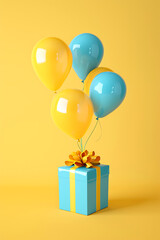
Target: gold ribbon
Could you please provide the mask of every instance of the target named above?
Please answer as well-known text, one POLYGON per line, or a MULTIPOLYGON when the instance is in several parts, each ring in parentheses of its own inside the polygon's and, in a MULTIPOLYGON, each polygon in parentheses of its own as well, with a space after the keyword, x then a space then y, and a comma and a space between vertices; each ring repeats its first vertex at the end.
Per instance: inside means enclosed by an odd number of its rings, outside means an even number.
POLYGON ((74 152, 73 153, 69 155, 69 160, 65 161, 65 164, 68 166, 74 165, 78 167, 86 166, 84 167, 88 168, 93 167, 93 166, 101 164, 99 163, 100 159, 100 156, 96 156, 94 151, 90 152, 89 153, 86 149, 85 151, 81 152, 80 151, 74 152))
POLYGON ((79 167, 75 166, 71 168, 70 171, 70 211, 72 212, 76 212, 75 193, 75 170, 79 167))
POLYGON ((97 175, 96 182, 96 211, 100 210, 100 190, 101 176, 101 168, 97 166, 92 167, 96 169, 96 177, 97 175))
POLYGON ((101 175, 101 171, 100 167, 96 166, 97 165, 99 164, 100 158, 99 156, 95 156, 95 152, 94 151, 89 153, 86 149, 85 151, 81 153, 80 151, 74 152, 70 155, 69 156, 69 160, 64 163, 68 166, 74 165, 70 170, 70 211, 72 212, 76 212, 76 208, 75 189, 75 172, 77 168, 84 166, 86 166, 86 168, 90 168, 91 167, 96 169, 96 211, 100 210, 100 191, 101 175))

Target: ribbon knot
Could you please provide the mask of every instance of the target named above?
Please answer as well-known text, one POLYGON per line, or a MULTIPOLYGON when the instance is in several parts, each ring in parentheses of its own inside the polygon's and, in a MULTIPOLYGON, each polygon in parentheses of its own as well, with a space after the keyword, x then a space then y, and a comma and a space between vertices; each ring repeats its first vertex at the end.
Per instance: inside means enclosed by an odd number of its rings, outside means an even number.
POLYGON ((74 152, 73 153, 69 155, 69 160, 65 161, 65 164, 68 166, 70 166, 74 164, 76 166, 80 167, 85 166, 87 168, 93 167, 93 166, 101 164, 99 163, 100 159, 100 156, 96 156, 94 151, 90 152, 89 152, 86 150, 82 152, 81 153, 78 149, 78 151, 74 152))

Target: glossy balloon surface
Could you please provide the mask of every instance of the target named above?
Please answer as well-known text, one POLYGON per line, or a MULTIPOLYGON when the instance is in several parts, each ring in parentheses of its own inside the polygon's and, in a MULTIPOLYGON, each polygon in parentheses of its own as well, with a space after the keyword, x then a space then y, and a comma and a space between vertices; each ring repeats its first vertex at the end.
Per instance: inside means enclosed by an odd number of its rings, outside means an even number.
POLYGON ((94 35, 88 33, 84 33, 75 37, 71 42, 69 46, 71 50, 73 58, 73 67, 79 78, 83 80, 87 77, 88 73, 98 66, 100 63, 102 59, 103 55, 103 46, 100 40, 94 35))
POLYGON ((65 42, 57 38, 50 37, 41 40, 37 43, 33 49, 32 54, 32 64, 35 71, 39 78, 44 84, 46 87, 53 91, 55 91, 60 88, 67 76, 71 68, 72 64, 72 55, 70 49, 65 42))
POLYGON ((90 99, 83 91, 76 89, 66 89, 57 94, 56 95, 53 99, 51 106, 51 115, 53 120, 58 127, 63 131, 72 137, 76 139, 81 139, 87 130, 91 122, 93 114, 93 107, 92 103, 90 99))
POLYGON ((99 73, 104 72, 114 72, 110 69, 105 67, 100 67, 93 69, 87 76, 87 77, 84 82, 84 91, 88 96, 89 94, 90 86, 92 81, 99 73))
POLYGON ((124 81, 118 74, 111 72, 104 72, 99 74, 93 79, 93 80, 90 87, 90 97, 94 106, 94 110, 95 114, 98 118, 100 118, 104 117, 113 111, 120 105, 124 98, 126 94, 126 86, 124 81))

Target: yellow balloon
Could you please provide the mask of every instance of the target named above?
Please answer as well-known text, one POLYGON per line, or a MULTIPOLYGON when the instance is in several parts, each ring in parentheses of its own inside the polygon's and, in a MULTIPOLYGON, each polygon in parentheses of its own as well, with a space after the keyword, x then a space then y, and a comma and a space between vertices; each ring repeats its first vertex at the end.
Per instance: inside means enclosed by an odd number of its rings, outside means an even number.
POLYGON ((86 78, 84 82, 84 91, 88 96, 89 94, 90 86, 92 81, 99 73, 106 72, 113 72, 111 69, 103 67, 99 67, 97 68, 96 68, 89 73, 86 78))
POLYGON ((52 102, 51 107, 51 115, 53 120, 58 127, 63 131, 72 137, 76 139, 81 139, 87 130, 91 122, 93 114, 93 107, 92 103, 90 99, 83 91, 76 89, 66 89, 55 95, 52 102))
POLYGON ((32 53, 32 64, 35 71, 39 78, 44 84, 46 87, 53 91, 55 91, 60 88, 64 81, 68 75, 72 65, 72 54, 70 49, 65 42, 57 38, 52 37, 48 37, 39 41, 34 47, 32 53))

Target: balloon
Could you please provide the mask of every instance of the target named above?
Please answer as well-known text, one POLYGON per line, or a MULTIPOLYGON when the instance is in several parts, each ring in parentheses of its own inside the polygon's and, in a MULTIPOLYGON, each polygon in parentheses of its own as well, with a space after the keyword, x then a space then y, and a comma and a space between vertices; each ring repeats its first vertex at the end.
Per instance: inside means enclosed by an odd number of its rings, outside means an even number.
POLYGON ((76 89, 68 89, 62 91, 56 95, 53 99, 51 106, 51 115, 53 120, 58 127, 63 131, 72 137, 76 139, 81 139, 87 130, 91 122, 93 114, 93 107, 92 103, 90 99, 83 91, 76 89))
POLYGON ((96 68, 91 71, 88 75, 84 82, 84 91, 88 96, 89 94, 90 86, 92 81, 95 77, 96 76, 100 73, 103 72, 113 72, 111 69, 103 67, 98 67, 100 68, 96 68))
POLYGON ((84 33, 75 37, 71 42, 69 46, 71 50, 73 58, 73 67, 80 79, 84 80, 90 71, 91 71, 99 65, 102 59, 103 55, 103 46, 100 40, 94 35, 88 33, 84 33))
POLYGON ((72 65, 72 55, 69 47, 61 40, 57 38, 52 37, 48 37, 39 41, 34 47, 32 53, 32 61, 33 67, 36 73, 40 79, 44 84, 46 87, 53 91, 55 91, 60 88, 69 73, 70 70, 72 65))
POLYGON ((99 118, 105 117, 107 115, 117 108, 120 105, 124 98, 126 93, 126 86, 124 80, 117 74, 113 72, 103 72, 99 74, 93 79, 93 80, 90 87, 90 97, 92 101, 94 108, 95 115, 99 118))

